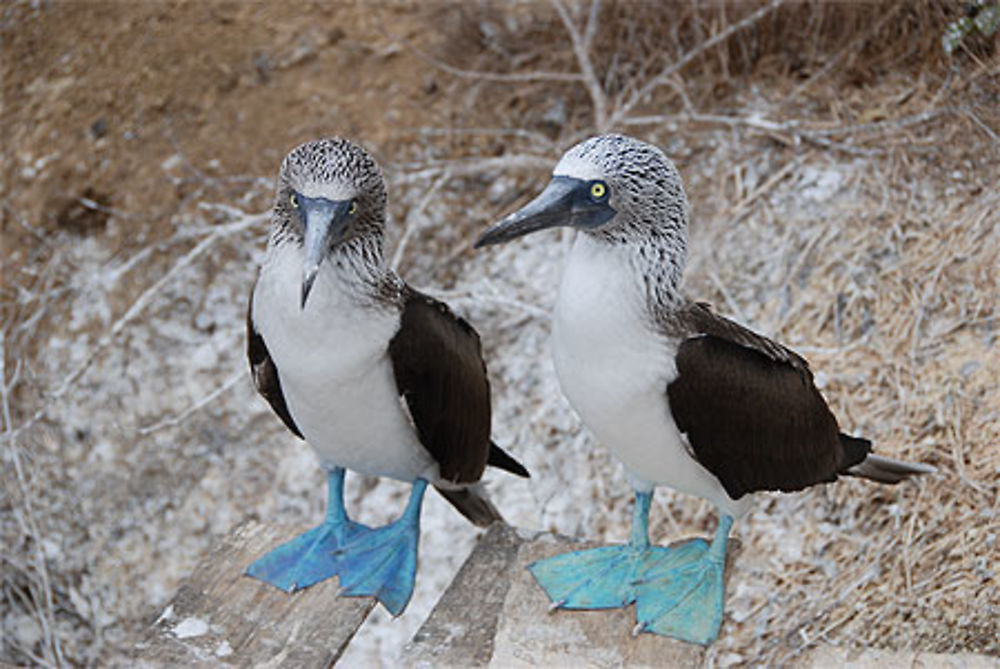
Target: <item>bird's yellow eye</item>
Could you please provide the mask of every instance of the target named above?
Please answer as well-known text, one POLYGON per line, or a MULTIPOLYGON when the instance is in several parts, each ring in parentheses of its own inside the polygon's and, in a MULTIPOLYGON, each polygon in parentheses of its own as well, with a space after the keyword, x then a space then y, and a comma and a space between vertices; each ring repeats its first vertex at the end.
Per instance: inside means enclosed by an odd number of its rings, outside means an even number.
POLYGON ((357 211, 357 205, 355 201, 352 201, 349 207, 348 212, 349 215, 354 215, 357 211))
POLYGON ((607 187, 603 182, 597 181, 591 184, 590 190, 590 194, 592 198, 597 199, 602 199, 607 193, 607 187))
POLYGON ((289 202, 293 208, 298 209, 299 207, 299 201, 296 193, 292 192, 289 196, 289 202))

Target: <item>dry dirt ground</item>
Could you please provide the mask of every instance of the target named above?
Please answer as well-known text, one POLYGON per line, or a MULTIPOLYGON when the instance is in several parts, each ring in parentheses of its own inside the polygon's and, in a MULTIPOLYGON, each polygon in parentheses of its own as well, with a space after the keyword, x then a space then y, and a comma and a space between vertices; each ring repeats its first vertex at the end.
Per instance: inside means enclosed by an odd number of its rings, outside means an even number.
MULTIPOLYGON (((849 480, 796 495, 766 497, 734 531, 745 547, 730 583, 727 625, 709 657, 720 664, 791 661, 814 643, 1000 655, 1000 381, 1000 193, 1000 78, 995 37, 972 36, 953 56, 941 53, 940 36, 963 7, 944 4, 797 5, 567 5, 577 47, 560 17, 561 3, 500 5, 169 2, 80 2, 6 2, 0 7, 3 179, 0 195, 3 438, 0 504, 0 662, 70 664, 118 663, 201 556, 241 520, 310 523, 322 514, 322 480, 309 448, 291 437, 251 390, 243 353, 244 302, 265 242, 271 183, 282 156, 298 142, 331 133, 351 137, 371 149, 386 169, 391 201, 390 258, 409 282, 446 298, 481 331, 494 390, 495 436, 533 471, 530 483, 497 474, 489 480, 493 497, 511 523, 614 542, 626 539, 631 496, 619 468, 581 426, 558 392, 547 353, 548 317, 568 236, 555 233, 485 253, 469 248, 477 232, 538 189, 561 151, 597 129, 629 132, 658 143, 679 164, 693 208, 687 291, 806 354, 844 429, 871 437, 880 453, 935 464, 939 474, 891 490, 849 480)), ((349 662, 389 662, 431 607, 474 542, 476 531, 437 498, 428 497, 416 597, 402 619, 373 615, 345 658, 349 662)), ((654 538, 712 531, 714 514, 704 503, 660 490, 652 514, 654 538)), ((386 522, 403 505, 405 486, 351 477, 348 504, 368 522, 386 522)))

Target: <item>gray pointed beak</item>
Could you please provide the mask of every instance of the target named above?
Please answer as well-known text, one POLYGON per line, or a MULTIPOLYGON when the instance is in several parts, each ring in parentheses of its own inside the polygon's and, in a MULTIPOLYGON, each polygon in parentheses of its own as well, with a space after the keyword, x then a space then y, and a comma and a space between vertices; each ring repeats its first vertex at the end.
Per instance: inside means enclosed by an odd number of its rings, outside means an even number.
POLYGON ((304 243, 305 259, 303 268, 301 294, 301 308, 304 309, 321 264, 329 252, 331 240, 343 237, 347 222, 347 213, 350 207, 350 201, 333 201, 322 198, 309 199, 300 197, 301 214, 305 221, 305 230, 304 243))
POLYGON ((552 180, 541 193, 525 206, 511 214, 485 231, 474 244, 476 248, 502 243, 533 232, 561 225, 568 224, 571 214, 572 204, 577 185, 574 181, 557 177, 552 180))
POLYGON ((587 194, 588 182, 567 176, 555 176, 541 193, 525 206, 491 227, 481 235, 475 244, 476 248, 502 243, 533 232, 559 226, 570 226, 584 228, 596 227, 611 219, 617 212, 605 202, 593 202, 587 194))

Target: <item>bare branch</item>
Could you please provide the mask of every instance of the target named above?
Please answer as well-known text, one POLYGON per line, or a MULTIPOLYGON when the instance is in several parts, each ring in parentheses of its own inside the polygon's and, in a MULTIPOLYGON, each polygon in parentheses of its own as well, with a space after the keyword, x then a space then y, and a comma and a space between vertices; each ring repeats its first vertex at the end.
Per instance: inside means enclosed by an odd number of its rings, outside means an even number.
POLYGON ((965 109, 939 108, 896 119, 887 119, 869 123, 828 127, 811 127, 804 121, 796 119, 780 122, 770 120, 756 116, 738 117, 694 112, 672 115, 656 115, 625 117, 618 122, 624 126, 649 125, 661 125, 675 123, 702 123, 746 127, 766 133, 777 140, 787 144, 796 144, 803 141, 853 154, 869 156, 886 154, 886 150, 882 147, 868 148, 831 140, 830 137, 867 133, 874 134, 881 131, 896 130, 927 122, 939 116, 950 113, 967 113, 965 109))
POLYGON ((22 532, 31 537, 33 546, 34 569, 40 582, 39 586, 41 591, 35 599, 40 601, 42 610, 38 618, 38 622, 42 629, 46 659, 56 666, 63 666, 64 660, 58 636, 53 629, 55 618, 51 583, 41 542, 42 534, 38 526, 32 503, 33 496, 28 488, 20 456, 20 447, 16 444, 10 400, 10 393, 18 379, 20 368, 16 369, 12 379, 8 382, 6 370, 6 333, 0 329, 0 403, 4 424, 4 435, 17 480, 24 512, 15 514, 22 525, 22 532))
POLYGON ((406 171, 393 178, 398 183, 405 184, 423 180, 437 176, 444 172, 448 172, 453 177, 474 175, 492 171, 536 169, 550 169, 554 161, 550 158, 528 154, 514 154, 510 155, 488 158, 480 158, 449 160, 428 164, 422 166, 404 165, 394 166, 401 171, 406 171))
POLYGON ((615 110, 608 122, 608 128, 613 127, 629 114, 633 108, 655 89, 665 84, 672 75, 680 70, 704 52, 727 39, 732 35, 776 10, 784 0, 771 0, 767 4, 738 22, 706 40, 664 69, 631 95, 628 100, 615 110))
MULTIPOLYGON (((594 109, 594 125, 597 131, 601 133, 605 132, 607 128, 607 99, 602 86, 595 72, 588 52, 589 42, 593 34, 586 39, 578 31, 562 0, 551 0, 552 3, 571 39, 573 50, 594 109)), ((599 9, 599 1, 595 0, 592 4, 587 27, 588 33, 592 33, 596 28, 596 14, 599 9)))
POLYGON ((40 242, 46 246, 51 246, 51 242, 42 231, 34 226, 18 211, 14 207, 6 197, 0 203, 3 207, 12 217, 16 219, 21 227, 36 238, 40 242))
POLYGON ((540 71, 505 73, 471 70, 456 67, 431 56, 418 48, 405 38, 389 33, 385 33, 389 38, 404 46, 418 57, 434 67, 457 77, 498 82, 576 82, 583 81, 584 77, 580 74, 558 72, 540 71))
POLYGON ((100 338, 94 351, 67 376, 56 390, 50 395, 50 399, 57 399, 64 395, 86 371, 97 356, 112 343, 121 330, 145 309, 160 290, 191 264, 217 241, 229 235, 254 226, 266 220, 269 213, 251 215, 245 214, 242 219, 222 226, 217 226, 200 242, 180 258, 163 276, 144 291, 121 317, 117 319, 105 334, 100 338))
POLYGON ((407 217, 407 223, 403 234, 398 243, 391 260, 390 266, 393 270, 397 269, 411 237, 425 219, 424 212, 427 207, 443 185, 450 179, 451 173, 447 170, 440 175, 415 208, 410 211, 407 217))
POLYGON ((601 0, 592 0, 583 37, 583 46, 585 50, 589 52, 591 46, 596 33, 601 4, 601 0))
POLYGON ((906 7, 906 3, 899 3, 890 6, 878 22, 872 25, 870 29, 862 33, 832 57, 825 59, 825 63, 820 70, 810 76, 795 88, 789 96, 789 99, 798 97, 802 91, 810 87, 838 66, 847 54, 857 54, 862 46, 875 35, 879 33, 885 24, 897 14, 902 8, 906 7))
POLYGON ((420 290, 438 299, 458 302, 467 301, 477 304, 490 303, 524 312, 535 318, 546 320, 550 318, 550 313, 546 310, 533 304, 511 297, 502 294, 491 282, 484 280, 480 285, 490 292, 486 293, 476 290, 477 287, 461 288, 445 291, 428 288, 421 288, 420 290))
POLYGON ((994 143, 1000 144, 1000 137, 970 109, 964 109, 962 113, 987 134, 992 139, 994 143))
POLYGON ((248 376, 247 370, 241 367, 239 371, 234 373, 221 385, 200 399, 195 402, 178 414, 161 420, 151 425, 138 428, 138 434, 145 436, 168 427, 173 427, 179 424, 192 414, 202 409, 232 388, 242 379, 248 376))

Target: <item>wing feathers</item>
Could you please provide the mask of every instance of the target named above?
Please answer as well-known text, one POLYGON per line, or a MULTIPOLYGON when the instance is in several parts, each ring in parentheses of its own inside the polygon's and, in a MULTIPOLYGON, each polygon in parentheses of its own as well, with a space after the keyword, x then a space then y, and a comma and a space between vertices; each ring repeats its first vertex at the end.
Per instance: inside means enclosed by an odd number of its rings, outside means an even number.
POLYGON ((480 479, 489 457, 491 413, 489 387, 478 336, 473 328, 450 311, 447 306, 407 286, 403 294, 404 301, 400 329, 390 342, 389 351, 398 388, 407 403, 421 442, 438 463, 441 477, 455 483, 472 483, 480 479))
POLYGON ((870 455, 871 443, 865 439, 842 434, 823 397, 816 388, 807 362, 793 351, 734 322, 714 314, 705 303, 692 303, 674 315, 667 325, 667 333, 680 338, 676 361, 678 376, 667 388, 670 409, 679 429, 686 434, 693 456, 718 478, 732 499, 760 490, 794 491, 847 474, 892 484, 913 475, 927 473, 933 468, 870 455))
POLYGON ((715 314, 706 302, 693 302, 678 314, 677 322, 680 323, 688 336, 702 334, 714 336, 757 352, 776 362, 786 363, 810 379, 812 375, 806 360, 790 349, 733 321, 715 314))
POLYGON ((836 421, 812 383, 811 375, 801 366, 776 360, 759 350, 713 335, 703 335, 682 341, 677 354, 678 378, 667 387, 670 409, 679 428, 687 437, 695 458, 717 477, 733 500, 756 490, 798 490, 821 481, 833 481, 849 460, 841 444, 836 421))
POLYGON ((264 398, 290 431, 300 438, 304 438, 291 416, 284 398, 277 370, 271 358, 263 338, 256 330, 253 320, 253 291, 251 291, 247 312, 246 326, 247 330, 247 354, 253 380, 255 387, 260 395, 264 398))

